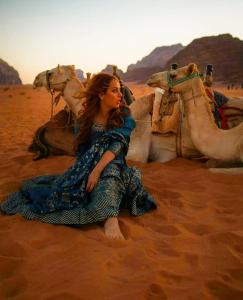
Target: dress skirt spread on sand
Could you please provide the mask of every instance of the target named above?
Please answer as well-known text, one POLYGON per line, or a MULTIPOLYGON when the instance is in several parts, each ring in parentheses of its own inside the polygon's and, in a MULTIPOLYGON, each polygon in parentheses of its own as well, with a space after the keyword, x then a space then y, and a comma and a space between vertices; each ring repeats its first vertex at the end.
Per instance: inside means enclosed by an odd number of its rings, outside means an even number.
POLYGON ((151 195, 146 192, 142 186, 140 172, 136 168, 127 166, 125 160, 125 156, 127 152, 131 132, 135 125, 132 118, 129 116, 124 119, 124 127, 105 131, 105 128, 99 125, 94 125, 92 128, 89 142, 80 149, 75 162, 64 174, 56 175, 39 176, 29 180, 24 181, 20 190, 9 195, 7 199, 1 205, 1 210, 7 214, 19 214, 28 219, 37 220, 48 223, 57 224, 67 224, 71 225, 86 224, 101 221, 111 217, 117 217, 121 208, 128 208, 131 214, 136 216, 141 215, 150 210, 157 207, 151 195), (97 184, 91 192, 87 194, 86 189, 88 177, 106 150, 112 151, 117 157, 109 163, 103 171, 97 184))

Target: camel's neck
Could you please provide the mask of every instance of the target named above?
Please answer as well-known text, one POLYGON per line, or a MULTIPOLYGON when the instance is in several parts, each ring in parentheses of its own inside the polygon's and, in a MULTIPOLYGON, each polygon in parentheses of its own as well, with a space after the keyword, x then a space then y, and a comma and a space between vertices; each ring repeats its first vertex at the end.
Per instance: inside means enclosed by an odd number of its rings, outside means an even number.
MULTIPOLYGON (((209 100, 210 100, 206 94, 204 86, 201 80, 197 78, 193 78, 195 79, 191 80, 192 84, 186 89, 181 93, 182 98, 184 103, 189 123, 195 126, 201 122, 205 125, 203 126, 211 127, 214 129, 218 128, 217 127, 214 121, 214 119, 210 106, 209 100), (189 118, 192 116, 197 116, 197 118, 191 117, 193 118, 189 118)), ((201 123, 200 126, 202 125, 201 123)))
POLYGON ((193 141, 196 147, 200 150, 201 146, 205 147, 205 144, 208 143, 212 136, 216 134, 219 129, 217 127, 215 123, 213 115, 210 108, 209 99, 206 94, 202 81, 197 78, 195 78, 189 82, 188 87, 181 95, 185 106, 186 117, 187 119, 193 141))
POLYGON ((79 80, 75 79, 70 79, 72 80, 68 81, 66 85, 63 93, 63 97, 65 101, 71 110, 75 115, 77 117, 79 116, 81 111, 82 111, 83 107, 82 105, 81 94, 84 89, 83 85, 82 84, 79 80))
POLYGON ((144 119, 144 117, 148 116, 148 114, 152 112, 154 97, 154 93, 148 95, 146 95, 140 98, 133 102, 130 106, 131 113, 133 117, 135 120, 139 120, 144 119))
POLYGON ((192 140, 196 148, 205 155, 211 158, 222 160, 242 160, 239 150, 240 148, 235 146, 239 144, 239 141, 242 136, 242 127, 238 127, 228 130, 221 130, 216 125, 210 108, 209 99, 206 95, 201 80, 196 78, 188 82, 190 85, 182 94, 182 99, 185 105, 186 116, 190 130, 192 140))
POLYGON ((200 96, 204 96, 206 97, 205 89, 201 80, 197 78, 194 78, 184 83, 186 87, 185 87, 181 93, 185 105, 190 104, 192 104, 189 102, 194 102, 194 104, 197 100, 195 99, 198 98, 200 96))

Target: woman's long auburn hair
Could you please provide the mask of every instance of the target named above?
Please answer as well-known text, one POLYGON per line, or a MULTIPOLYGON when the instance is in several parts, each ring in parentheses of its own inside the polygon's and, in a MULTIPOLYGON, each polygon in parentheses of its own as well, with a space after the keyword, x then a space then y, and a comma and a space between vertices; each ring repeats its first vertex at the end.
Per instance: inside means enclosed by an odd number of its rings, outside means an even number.
MULTIPOLYGON (((91 129, 93 125, 95 117, 99 111, 100 105, 100 99, 99 95, 106 92, 109 87, 112 80, 119 80, 115 76, 105 73, 100 73, 94 76, 93 76, 88 85, 86 90, 82 96, 85 98, 84 107, 81 115, 78 119, 79 127, 79 132, 74 142, 74 151, 77 152, 80 144, 83 144, 87 142, 89 138, 91 129)), ((123 125, 123 117, 130 114, 130 111, 128 107, 125 103, 121 102, 119 108, 111 110, 108 118, 107 125, 107 129, 110 129, 120 127, 123 125)))

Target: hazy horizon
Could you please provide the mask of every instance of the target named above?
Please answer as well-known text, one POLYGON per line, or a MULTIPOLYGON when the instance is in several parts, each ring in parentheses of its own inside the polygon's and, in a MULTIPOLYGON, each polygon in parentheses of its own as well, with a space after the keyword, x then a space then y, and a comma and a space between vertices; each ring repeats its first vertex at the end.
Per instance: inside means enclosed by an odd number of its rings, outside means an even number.
POLYGON ((180 1, 176 0, 170 3, 159 0, 141 1, 135 0, 131 1, 127 0, 121 2, 116 0, 110 1, 104 0, 100 2, 96 0, 85 1, 81 0, 74 0, 67 2, 60 0, 46 1, 14 0, 4 1, 0 0, 0 17, 1 21, 0 32, 1 47, 0 57, 17 70, 23 83, 32 83, 37 73, 54 67, 58 64, 74 64, 76 68, 88 72, 95 73, 105 68, 107 64, 115 64, 125 72, 128 65, 136 62, 153 51, 156 47, 167 46, 180 43, 184 46, 188 45, 194 39, 203 37, 228 33, 243 40, 243 30, 241 13, 243 9, 243 1, 237 0, 228 1, 224 0, 205 1, 198 3, 191 0, 180 1))

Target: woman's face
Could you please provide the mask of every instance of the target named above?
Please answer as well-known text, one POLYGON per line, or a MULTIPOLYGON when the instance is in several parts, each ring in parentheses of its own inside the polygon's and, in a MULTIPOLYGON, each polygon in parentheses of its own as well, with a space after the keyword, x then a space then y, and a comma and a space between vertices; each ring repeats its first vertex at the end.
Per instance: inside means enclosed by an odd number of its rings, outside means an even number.
POLYGON ((122 94, 120 90, 120 84, 118 80, 114 79, 110 82, 110 84, 106 92, 107 93, 102 94, 100 98, 101 98, 101 102, 100 102, 102 106, 109 110, 116 109, 118 109, 122 99, 122 94))

